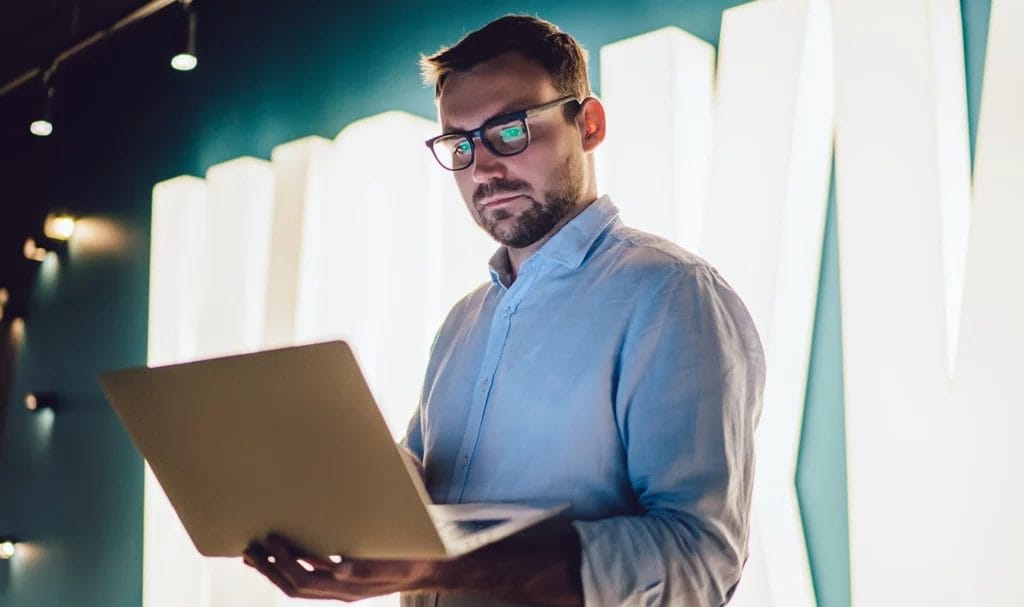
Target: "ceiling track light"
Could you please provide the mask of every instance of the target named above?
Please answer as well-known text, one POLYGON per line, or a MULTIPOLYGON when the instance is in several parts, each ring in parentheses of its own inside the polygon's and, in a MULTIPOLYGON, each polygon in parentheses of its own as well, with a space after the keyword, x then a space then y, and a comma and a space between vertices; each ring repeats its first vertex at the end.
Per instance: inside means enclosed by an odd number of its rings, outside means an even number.
POLYGON ((43 103, 43 110, 40 117, 30 123, 30 132, 34 135, 42 137, 46 137, 53 133, 53 125, 52 121, 55 92, 55 87, 51 82, 52 68, 44 74, 43 79, 44 94, 43 103))
POLYGON ((44 233, 47 238, 58 241, 65 241, 69 240, 75 231, 76 223, 76 219, 68 213, 51 213, 47 215, 44 224, 44 233))
POLYGON ((26 409, 33 412, 48 409, 52 411, 56 409, 59 403, 59 399, 56 393, 50 392, 29 392, 25 394, 24 402, 26 409))
POLYGON ((187 24, 187 34, 185 48, 171 59, 171 65, 175 70, 182 71, 190 71, 194 69, 198 62, 196 54, 196 37, 197 17, 190 0, 181 0, 185 12, 187 24))
POLYGON ((48 253, 47 249, 38 245, 35 238, 31 237, 28 237, 23 246, 23 253, 26 259, 32 261, 41 262, 45 260, 48 253))
POLYGON ((0 537, 0 560, 11 560, 15 555, 18 542, 17 538, 9 536, 0 537))

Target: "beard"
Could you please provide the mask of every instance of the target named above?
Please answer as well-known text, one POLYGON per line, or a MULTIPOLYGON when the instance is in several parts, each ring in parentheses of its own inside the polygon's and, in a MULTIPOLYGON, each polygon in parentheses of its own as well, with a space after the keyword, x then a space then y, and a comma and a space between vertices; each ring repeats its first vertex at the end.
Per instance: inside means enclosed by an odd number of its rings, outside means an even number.
POLYGON ((474 202, 499 193, 522 194, 530 203, 529 207, 512 220, 514 214, 504 209, 498 209, 489 217, 482 213, 478 214, 477 223, 499 243, 512 248, 522 249, 536 243, 561 227, 572 212, 583 195, 583 173, 580 160, 569 156, 555 172, 558 177, 554 187, 543 193, 541 200, 521 193, 529 190, 529 183, 517 180, 496 180, 481 185, 474 194, 474 202))

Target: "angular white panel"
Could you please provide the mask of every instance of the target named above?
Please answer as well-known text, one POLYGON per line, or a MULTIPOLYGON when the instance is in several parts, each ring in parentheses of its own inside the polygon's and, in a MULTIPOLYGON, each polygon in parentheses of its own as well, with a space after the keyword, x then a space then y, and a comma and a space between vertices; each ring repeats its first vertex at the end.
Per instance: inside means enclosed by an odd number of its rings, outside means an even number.
POLYGON ((423 260, 429 257, 432 236, 427 228, 442 202, 430 194, 430 182, 438 167, 432 166, 433 160, 420 143, 437 130, 432 122, 403 113, 391 112, 355 122, 338 135, 330 165, 326 198, 312 209, 304 241, 302 278, 298 298, 297 339, 303 342, 341 336, 351 341, 393 433, 401 437, 417 401, 431 333, 426 302, 436 278, 423 271, 423 260))
POLYGON ((1014 0, 994 0, 992 4, 975 158, 974 197, 955 388, 958 403, 968 415, 975 453, 961 453, 969 457, 967 483, 961 490, 970 497, 975 509, 971 517, 957 522, 968 526, 973 549, 963 554, 964 566, 972 568, 970 601, 978 605, 1010 605, 1020 602, 1020 573, 1024 568, 1024 445, 1020 435, 1024 422, 1024 285, 1020 279, 1024 248, 1020 232, 1024 222, 1024 117, 1021 107, 1024 91, 1024 3, 1014 0))
POLYGON ((275 193, 267 280, 265 326, 263 345, 268 348, 293 344, 295 340, 295 326, 298 309, 298 295, 303 277, 309 276, 314 269, 303 263, 305 249, 303 245, 306 231, 315 228, 319 221, 318 213, 329 202, 327 189, 333 142, 321 137, 309 137, 275 147, 272 153, 272 162, 275 175, 275 193))
POLYGON ((958 3, 953 0, 906 2, 895 12, 887 2, 836 2, 839 111, 837 118, 837 185, 845 365, 852 584, 855 604, 1014 604, 1020 598, 1014 580, 1024 563, 1020 541, 1024 534, 1024 493, 1019 473, 1024 457, 1017 434, 1024 419, 1021 412, 1024 327, 1020 315, 1024 292, 1016 278, 1024 252, 1016 229, 1024 218, 1020 205, 1024 136, 1019 101, 1024 90, 1023 47, 1018 32, 1024 21, 1020 2, 993 2, 975 173, 975 206, 970 223, 959 347, 952 382, 947 375, 957 321, 958 248, 968 227, 960 180, 965 172, 963 98, 963 62, 958 3))
MULTIPOLYGON (((153 366, 195 358, 199 308, 198 307, 205 228, 206 184, 198 178, 183 176, 157 184, 153 190, 150 266, 149 329, 147 364, 153 366)), ((150 468, 146 464, 144 486, 143 606, 148 607, 175 607, 181 605, 202 605, 202 567, 194 547, 150 468)))
POLYGON ((606 140, 597 154, 598 185, 601 191, 610 193, 629 225, 666 237, 693 251, 699 249, 703 214, 707 203, 708 173, 712 133, 711 105, 714 80, 714 47, 676 27, 669 27, 602 47, 600 52, 602 92, 608 123, 606 140))
POLYGON ((971 179, 966 84, 966 73, 962 37, 963 22, 958 7, 946 0, 931 0, 930 14, 932 34, 935 43, 931 45, 933 86, 935 91, 936 132, 935 151, 938 162, 939 197, 942 223, 942 242, 947 354, 950 377, 953 373, 959 332, 968 235, 971 207, 971 179))
POLYGON ((931 26, 930 1, 902 2, 899 12, 881 0, 838 0, 833 4, 836 17, 837 94, 836 175, 843 337, 852 600, 855 605, 907 604, 952 605, 963 581, 958 568, 969 543, 961 523, 965 518, 962 490, 957 481, 967 473, 961 454, 972 447, 958 437, 956 412, 943 380, 948 368, 943 262, 937 91, 933 68, 936 44, 961 45, 958 40, 935 40, 931 26))
POLYGON ((827 3, 822 0, 751 3, 725 11, 720 38, 710 205, 706 215, 702 254, 717 267, 743 298, 761 334, 767 360, 764 409, 757 435, 757 472, 753 507, 754 521, 750 572, 736 592, 735 605, 772 605, 783 607, 815 604, 795 482, 829 183, 834 105, 831 21, 827 3))
POLYGON ((198 295, 202 285, 200 280, 205 233, 205 216, 207 189, 204 181, 194 177, 182 176, 157 184, 153 190, 151 241, 149 311, 148 365, 158 365, 185 360, 195 356, 199 309, 198 295))
POLYGON ((253 158, 240 158, 210 167, 206 176, 208 191, 206 225, 206 245, 203 250, 203 285, 199 294, 200 308, 198 344, 200 354, 205 357, 255 350, 260 346, 263 335, 267 270, 274 189, 274 174, 269 162, 253 158))

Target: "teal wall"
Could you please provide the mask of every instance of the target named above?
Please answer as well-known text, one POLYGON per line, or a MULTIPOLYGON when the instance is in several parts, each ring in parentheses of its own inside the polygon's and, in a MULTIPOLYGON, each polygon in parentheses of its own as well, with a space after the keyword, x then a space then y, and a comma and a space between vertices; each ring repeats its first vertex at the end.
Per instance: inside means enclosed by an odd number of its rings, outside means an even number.
MULTIPOLYGON (((274 145, 313 134, 331 137, 353 120, 394 108, 433 118, 432 91, 421 87, 416 58, 507 11, 536 13, 561 25, 591 51, 595 89, 600 93, 598 49, 606 43, 672 24, 716 44, 722 10, 739 2, 707 0, 624 3, 608 1, 369 3, 199 0, 199 67, 188 75, 171 71, 166 63, 179 39, 180 18, 163 12, 83 58, 61 75, 57 132, 46 144, 52 164, 51 198, 81 214, 103 219, 118 227, 122 245, 115 251, 85 251, 75 246, 58 266, 42 270, 34 286, 24 345, 20 348, 0 457, 0 533, 15 532, 35 549, 0 565, 0 604, 15 606, 74 605, 78 607, 136 606, 141 604, 142 463, 100 394, 95 377, 101 370, 145 363, 146 350, 149 206, 152 184, 183 173, 202 175, 210 165, 246 154, 266 158, 274 145), (17 405, 26 390, 57 390, 64 400, 51 425, 17 405)), ((799 471, 797 478, 820 605, 845 607, 849 600, 837 250, 833 201, 830 208, 799 471)), ((979 81, 986 20, 972 7, 967 24, 968 75, 974 87, 979 81)))

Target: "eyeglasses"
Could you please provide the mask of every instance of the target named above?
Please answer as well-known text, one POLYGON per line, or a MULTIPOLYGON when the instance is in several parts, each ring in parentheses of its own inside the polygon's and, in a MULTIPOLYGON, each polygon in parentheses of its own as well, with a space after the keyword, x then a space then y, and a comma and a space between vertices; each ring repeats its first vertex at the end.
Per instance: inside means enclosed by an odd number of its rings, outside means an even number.
POLYGON ((429 139, 425 143, 441 166, 449 171, 457 171, 467 168, 474 162, 475 156, 474 138, 478 138, 489 151, 498 156, 513 156, 524 152, 530 143, 530 133, 527 119, 531 117, 571 102, 580 105, 579 99, 569 96, 537 106, 516 112, 491 118, 478 128, 472 131, 451 132, 429 139))

